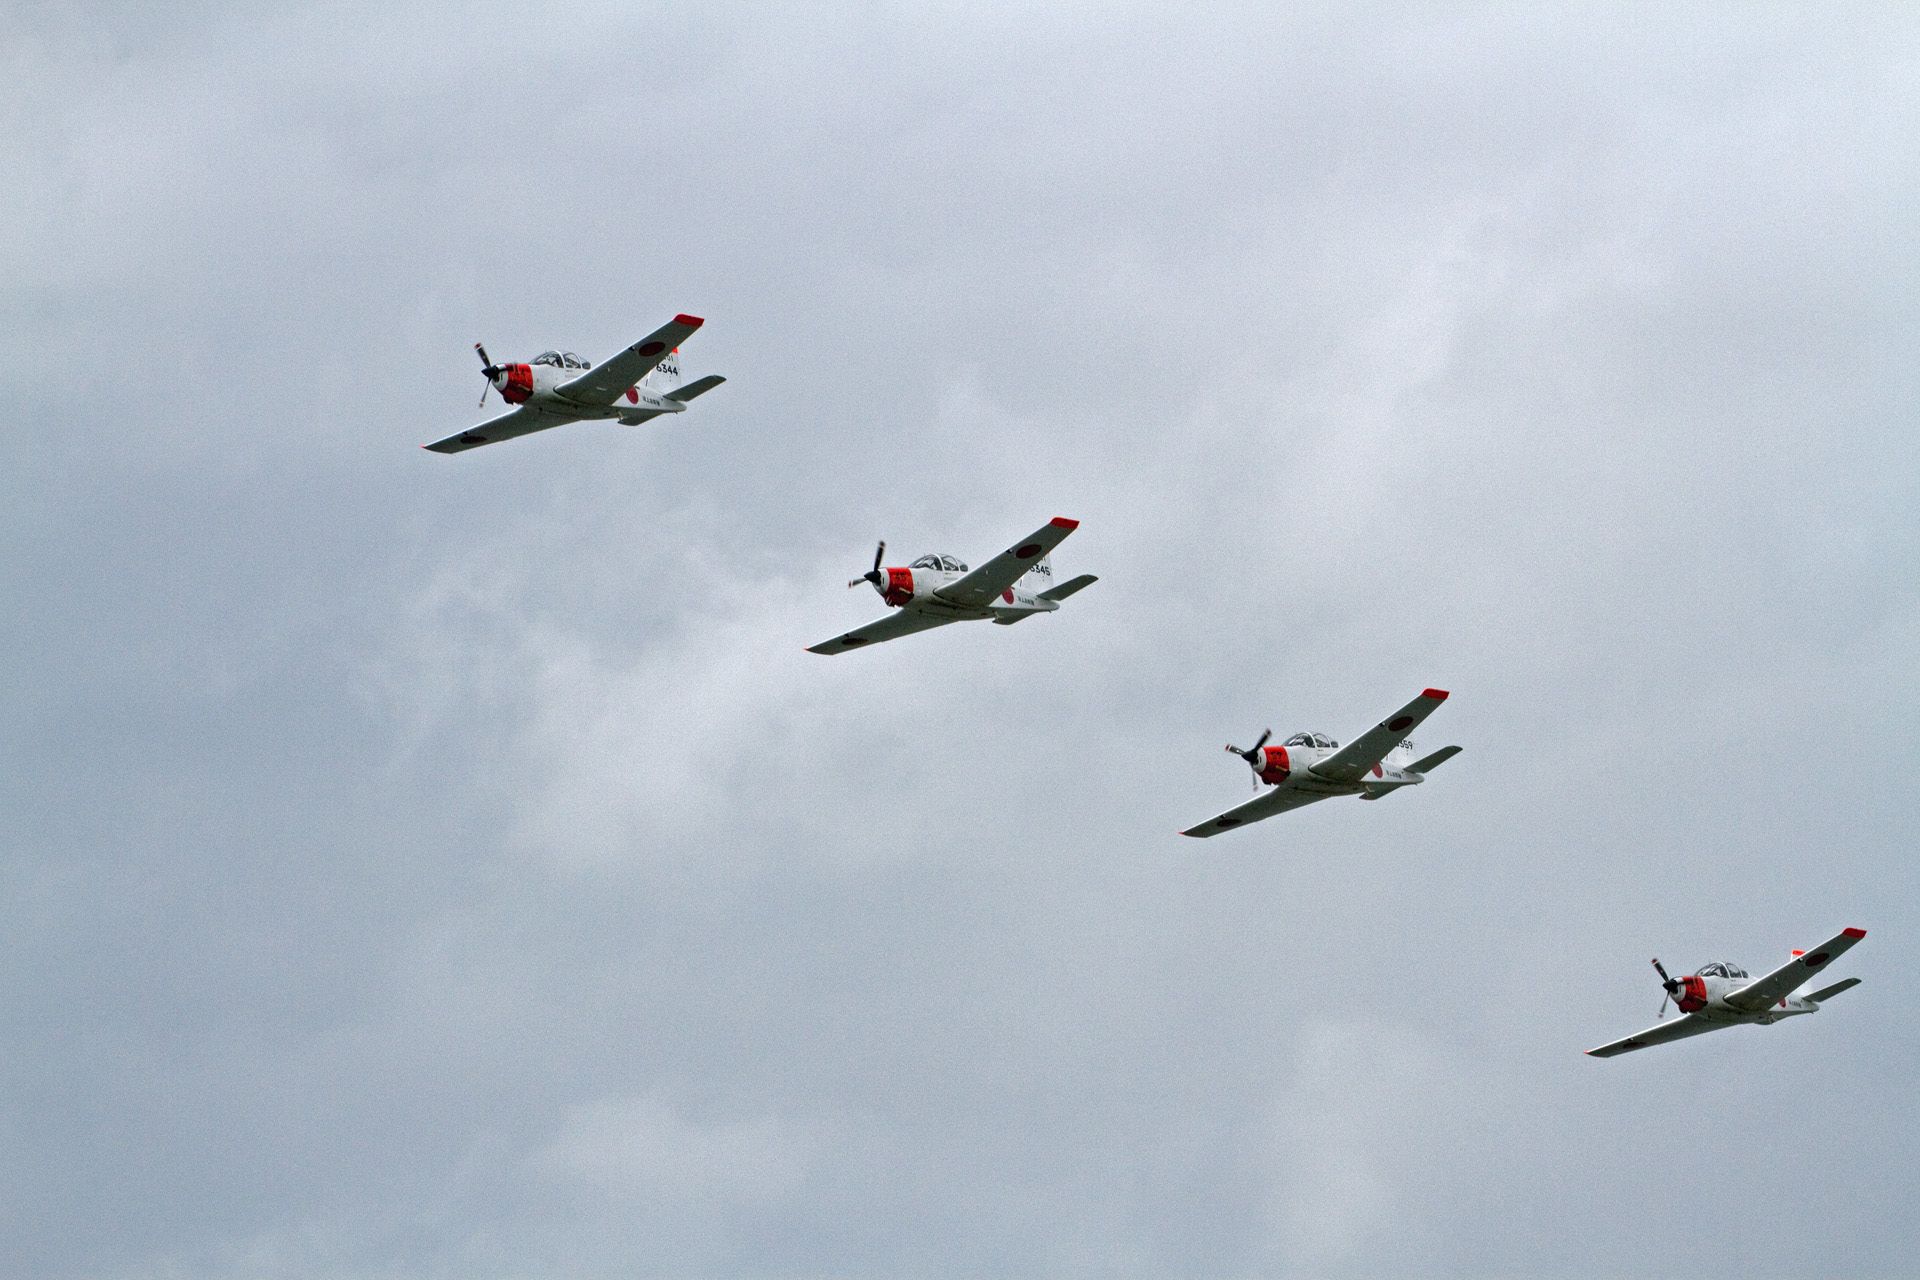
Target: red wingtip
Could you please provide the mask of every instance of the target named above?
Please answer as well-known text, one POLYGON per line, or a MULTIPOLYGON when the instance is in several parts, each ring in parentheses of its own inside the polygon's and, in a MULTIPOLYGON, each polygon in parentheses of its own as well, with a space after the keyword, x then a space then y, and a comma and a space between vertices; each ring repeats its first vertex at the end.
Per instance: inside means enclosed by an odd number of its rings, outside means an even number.
POLYGON ((681 314, 675 316, 675 323, 695 328, 701 327, 704 323, 704 319, 685 314, 681 314))
POLYGON ((1848 928, 1843 931, 1843 936, 1849 937, 1855 939, 1865 938, 1865 930, 1854 928, 1848 928))
POLYGON ((1055 517, 1050 522, 1051 526, 1065 529, 1069 531, 1077 529, 1079 521, 1061 517, 1055 517))
POLYGON ((1445 701, 1449 696, 1448 691, 1429 688, 1423 691, 1423 697, 1437 701, 1445 701))

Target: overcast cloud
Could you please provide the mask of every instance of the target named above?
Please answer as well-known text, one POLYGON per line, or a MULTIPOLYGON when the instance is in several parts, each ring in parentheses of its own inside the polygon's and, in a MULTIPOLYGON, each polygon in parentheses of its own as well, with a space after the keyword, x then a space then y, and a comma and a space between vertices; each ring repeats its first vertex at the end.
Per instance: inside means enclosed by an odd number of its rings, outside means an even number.
POLYGON ((0 1273, 18 1277, 1179 1276, 1913 1276, 1920 1179, 1920 882, 1913 858, 1920 383, 1920 14, 1905 5, 1429 8, 377 6, 273 9, 17 3, 0 14, 0 344, 10 368, 0 459, 0 749, 0 1273), (416 447, 479 420, 476 338, 501 359, 559 346, 601 360, 681 310, 708 317, 683 362, 730 381, 666 425, 583 424, 450 458, 416 447), (873 551, 983 558, 1055 514, 1083 521, 1054 563, 1102 579, 1058 614, 1016 628, 958 627, 831 660, 801 650, 879 612, 845 585, 873 551), (1173 834, 1248 795, 1221 743, 1310 728, 1348 738, 1428 684, 1454 691, 1418 738, 1466 751, 1413 795, 1323 804, 1205 844, 1173 834), (1843 967, 1865 983, 1819 1015, 1601 1062, 1580 1052, 1650 1023, 1661 995, 1647 958, 1766 967, 1848 925, 1869 930, 1843 967))

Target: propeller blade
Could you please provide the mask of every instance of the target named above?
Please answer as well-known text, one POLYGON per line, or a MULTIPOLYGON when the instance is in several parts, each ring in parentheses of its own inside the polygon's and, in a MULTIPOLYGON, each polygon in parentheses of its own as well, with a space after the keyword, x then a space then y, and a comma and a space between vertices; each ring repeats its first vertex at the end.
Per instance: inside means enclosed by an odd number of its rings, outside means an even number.
POLYGON ((1656 957, 1651 962, 1660 976, 1664 988, 1670 993, 1676 991, 1681 984, 1670 977, 1656 957))
POLYGON ((483 374, 486 380, 482 395, 479 402, 479 407, 484 407, 488 391, 492 390, 493 382, 499 371, 489 358, 482 343, 476 342, 475 349, 483 363, 483 374))
POLYGON ((1670 995, 1663 994, 1663 998, 1658 1015, 1657 1020, 1663 1020, 1666 1009, 1670 999, 1670 995))
POLYGON ((880 564, 884 554, 886 544, 883 540, 878 543, 872 569, 868 573, 848 582, 848 588, 859 586, 862 582, 873 583, 877 588, 881 582, 880 564))

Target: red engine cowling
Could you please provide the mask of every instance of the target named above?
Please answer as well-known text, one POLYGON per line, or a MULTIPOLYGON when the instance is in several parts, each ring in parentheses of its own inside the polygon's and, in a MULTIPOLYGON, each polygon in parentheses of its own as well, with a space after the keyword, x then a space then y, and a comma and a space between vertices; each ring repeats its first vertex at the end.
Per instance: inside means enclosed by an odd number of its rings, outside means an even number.
POLYGON ((505 382, 500 388, 501 398, 509 403, 518 404, 526 402, 531 396, 533 389, 531 366, 527 364, 515 364, 502 367, 501 371, 505 376, 505 382))
POLYGON ((1290 774, 1290 764, 1287 751, 1284 746, 1269 746, 1264 749, 1265 762, 1258 775, 1263 782, 1276 785, 1286 780, 1290 774))
POLYGON ((887 568, 888 584, 882 596, 888 605, 899 607, 911 601, 914 595, 913 570, 906 568, 887 568))
POLYGON ((1697 976, 1681 978, 1682 992, 1676 999, 1676 1007, 1684 1013, 1693 1013, 1705 1008, 1708 1003, 1705 980, 1697 976))

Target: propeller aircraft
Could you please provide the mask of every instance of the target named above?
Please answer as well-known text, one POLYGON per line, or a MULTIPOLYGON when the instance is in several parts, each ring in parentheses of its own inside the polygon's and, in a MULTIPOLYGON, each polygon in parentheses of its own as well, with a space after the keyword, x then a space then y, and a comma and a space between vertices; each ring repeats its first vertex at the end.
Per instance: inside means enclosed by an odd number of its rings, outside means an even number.
POLYGON ((1849 928, 1809 952, 1794 951, 1788 963, 1756 980, 1736 965, 1719 961, 1702 966, 1695 974, 1679 979, 1670 978, 1657 957, 1652 962, 1666 992, 1655 1027, 1586 1052, 1591 1056, 1604 1058, 1727 1027, 1746 1024, 1770 1025, 1784 1018, 1817 1012, 1823 1002, 1861 982, 1851 977, 1803 997, 1791 994, 1865 936, 1865 930, 1849 928), (1663 1022, 1668 999, 1684 1014, 1672 1023, 1663 1022))
POLYGON ((1463 750, 1450 745, 1415 761, 1405 734, 1421 724, 1448 696, 1448 692, 1431 688, 1345 747, 1319 733, 1300 732, 1278 747, 1265 746, 1273 731, 1267 729, 1250 749, 1227 745, 1226 750, 1243 758, 1253 770, 1256 792, 1263 782, 1272 788, 1252 800, 1180 833, 1204 839, 1244 825, 1333 796, 1357 795, 1375 801, 1401 788, 1421 783, 1428 772, 1463 750))
POLYGON ((726 380, 716 374, 681 383, 677 347, 705 323, 701 318, 683 314, 597 367, 570 353, 547 351, 529 363, 494 365, 482 344, 475 343, 487 382, 480 401, 483 407, 489 390, 497 390, 514 411, 424 447, 435 452, 453 453, 586 419, 616 419, 624 425, 635 425, 657 416, 684 411, 688 403, 726 380))
POLYGON ((886 543, 879 542, 871 570, 847 583, 850 588, 868 582, 896 612, 863 627, 809 647, 808 652, 831 655, 960 621, 987 620, 1008 626, 1040 613, 1058 610, 1060 602, 1098 580, 1094 575, 1082 575, 1055 587, 1049 553, 1079 526, 1076 520, 1056 518, 1024 540, 974 570, 949 555, 929 554, 904 567, 881 568, 886 543))

